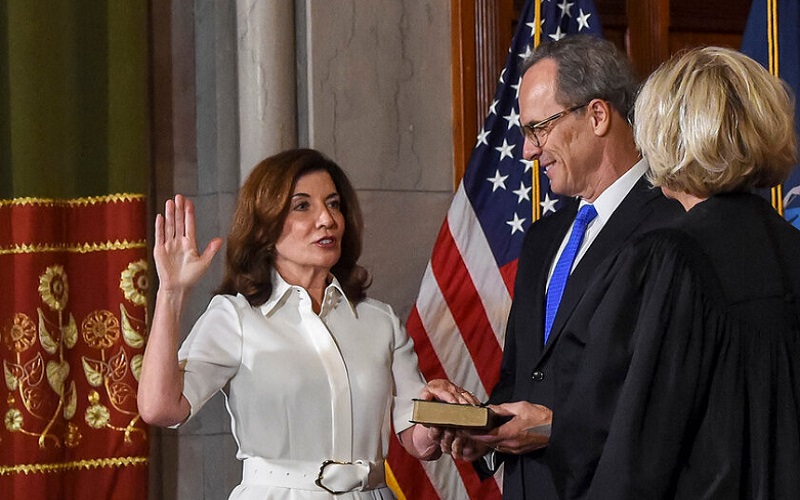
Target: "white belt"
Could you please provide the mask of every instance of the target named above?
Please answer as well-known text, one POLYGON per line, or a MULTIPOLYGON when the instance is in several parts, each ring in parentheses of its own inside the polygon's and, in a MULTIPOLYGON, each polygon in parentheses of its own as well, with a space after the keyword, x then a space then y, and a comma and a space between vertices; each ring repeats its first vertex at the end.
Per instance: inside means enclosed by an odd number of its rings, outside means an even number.
POLYGON ((333 494, 355 491, 371 490, 385 486, 384 462, 371 462, 360 460, 353 462, 341 462, 330 460, 320 462, 268 459, 257 457, 250 457, 244 460, 242 485, 261 485, 304 490, 325 490, 333 494))

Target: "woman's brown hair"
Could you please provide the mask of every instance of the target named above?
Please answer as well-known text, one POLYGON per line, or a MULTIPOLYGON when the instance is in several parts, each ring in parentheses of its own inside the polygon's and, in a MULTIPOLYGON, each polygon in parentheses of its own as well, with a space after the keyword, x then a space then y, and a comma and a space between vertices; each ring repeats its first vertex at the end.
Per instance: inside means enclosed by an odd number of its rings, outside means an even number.
POLYGON ((341 167, 320 152, 310 149, 293 149, 274 155, 260 162, 253 170, 240 190, 232 227, 228 236, 224 277, 216 293, 225 294, 242 294, 252 306, 261 305, 269 299, 273 289, 271 277, 276 242, 280 236, 288 213, 292 194, 298 179, 304 175, 312 172, 325 171, 331 176, 340 197, 340 208, 346 222, 341 246, 341 256, 331 271, 341 284, 349 300, 356 303, 363 299, 370 280, 367 270, 357 264, 362 248, 363 219, 355 191, 341 167))

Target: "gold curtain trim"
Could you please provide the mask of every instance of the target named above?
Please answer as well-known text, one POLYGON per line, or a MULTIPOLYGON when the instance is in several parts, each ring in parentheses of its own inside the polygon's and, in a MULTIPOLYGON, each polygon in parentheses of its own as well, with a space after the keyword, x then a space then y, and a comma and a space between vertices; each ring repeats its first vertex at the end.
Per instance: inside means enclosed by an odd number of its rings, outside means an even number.
POLYGON ((92 459, 69 462, 45 464, 23 464, 11 466, 0 466, 0 476, 22 473, 26 475, 33 473, 49 473, 60 472, 68 470, 84 470, 111 467, 121 467, 145 465, 149 462, 148 457, 115 457, 117 458, 92 459))
POLYGON ((86 243, 74 245, 62 244, 54 244, 50 245, 34 244, 29 245, 25 244, 12 246, 4 248, 0 247, 0 255, 46 253, 62 252, 86 254, 86 253, 146 248, 146 240, 129 241, 125 240, 122 241, 116 240, 112 242, 92 243, 86 243))
POLYGON ((144 199, 145 195, 141 194, 127 193, 120 193, 107 195, 91 197, 84 197, 72 199, 61 199, 26 197, 0 200, 0 207, 9 206, 84 206, 108 203, 113 203, 139 201, 144 199))

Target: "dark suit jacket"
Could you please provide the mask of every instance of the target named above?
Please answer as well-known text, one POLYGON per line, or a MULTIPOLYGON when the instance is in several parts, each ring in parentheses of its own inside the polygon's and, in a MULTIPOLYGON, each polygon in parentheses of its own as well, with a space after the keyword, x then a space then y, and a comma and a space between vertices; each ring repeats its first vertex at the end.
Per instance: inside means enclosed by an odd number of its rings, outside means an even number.
MULTIPOLYGON (((528 230, 520 257, 512 306, 508 322, 500 378, 490 397, 490 404, 518 401, 526 401, 552 407, 555 388, 569 386, 571 379, 570 366, 579 362, 582 353, 574 345, 562 350, 559 340, 561 330, 598 268, 627 242, 646 231, 665 225, 684 211, 679 204, 664 197, 659 189, 653 188, 641 178, 615 211, 575 268, 568 281, 546 346, 543 345, 544 301, 547 276, 558 249, 576 215, 578 203, 576 199, 556 213, 533 224, 528 230), (559 372, 554 371, 553 359, 558 359, 559 372)), ((504 498, 513 499, 558 498, 548 464, 548 450, 544 449, 527 455, 503 455, 499 457, 505 463, 504 482, 504 498)))

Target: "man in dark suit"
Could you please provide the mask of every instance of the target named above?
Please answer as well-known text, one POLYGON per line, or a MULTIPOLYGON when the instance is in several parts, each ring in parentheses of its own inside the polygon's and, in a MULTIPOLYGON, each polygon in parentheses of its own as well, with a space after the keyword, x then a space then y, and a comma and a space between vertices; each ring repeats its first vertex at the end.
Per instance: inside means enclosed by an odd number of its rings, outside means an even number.
MULTIPOLYGON (((668 223, 682 212, 681 207, 651 187, 644 177, 647 167, 636 146, 628 117, 634 102, 637 84, 627 59, 610 42, 587 36, 573 36, 539 46, 523 63, 523 75, 519 90, 520 120, 525 138, 523 154, 527 159, 538 159, 555 193, 572 199, 560 211, 533 224, 528 231, 519 262, 513 302, 508 321, 500 379, 489 398, 497 412, 512 418, 489 434, 469 437, 461 434, 452 443, 445 437, 441 446, 455 457, 475 461, 477 467, 491 471, 505 463, 503 498, 516 499, 559 498, 548 456, 549 429, 553 416, 550 410, 572 387, 572 369, 585 361, 580 343, 562 341, 560 333, 570 321, 572 309, 584 293, 596 272, 628 241, 645 232, 668 223), (579 208, 591 204, 594 209, 582 238, 570 242, 579 208), (561 290, 555 291, 559 274, 568 280, 561 290), (577 251, 573 261, 570 248, 577 251)), ((570 324, 569 329, 580 330, 582 325, 570 324)))

